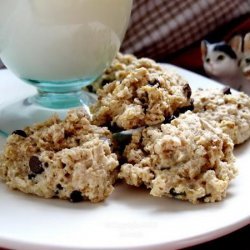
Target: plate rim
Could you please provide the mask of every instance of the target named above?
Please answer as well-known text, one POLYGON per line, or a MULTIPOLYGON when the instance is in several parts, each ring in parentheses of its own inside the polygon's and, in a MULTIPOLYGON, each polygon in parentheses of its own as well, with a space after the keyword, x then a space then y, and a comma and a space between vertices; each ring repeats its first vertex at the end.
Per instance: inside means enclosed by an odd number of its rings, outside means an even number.
MULTIPOLYGON (((173 249, 177 247, 180 248, 192 246, 212 240, 228 234, 245 226, 250 224, 250 214, 242 219, 236 222, 214 230, 208 232, 193 236, 165 243, 161 242, 158 244, 145 245, 125 246, 124 247, 118 246, 107 247, 101 248, 104 249, 148 249, 173 249)), ((2 237, 0 234, 0 243, 1 247, 19 249, 26 249, 24 250, 33 249, 39 249, 43 250, 48 248, 52 250, 56 249, 61 250, 66 250, 73 249, 71 250, 86 249, 101 249, 98 247, 91 247, 85 246, 87 247, 68 246, 64 246, 59 244, 51 245, 29 242, 28 241, 11 239, 8 237, 2 237)), ((221 84, 215 81, 198 74, 182 68, 169 64, 164 63, 162 67, 167 67, 169 66, 174 69, 184 71, 195 76, 201 77, 205 79, 206 81, 210 81, 214 83, 219 86, 221 86, 221 84)), ((2 71, 10 71, 6 69, 4 70, 0 70, 0 78, 2 71)))

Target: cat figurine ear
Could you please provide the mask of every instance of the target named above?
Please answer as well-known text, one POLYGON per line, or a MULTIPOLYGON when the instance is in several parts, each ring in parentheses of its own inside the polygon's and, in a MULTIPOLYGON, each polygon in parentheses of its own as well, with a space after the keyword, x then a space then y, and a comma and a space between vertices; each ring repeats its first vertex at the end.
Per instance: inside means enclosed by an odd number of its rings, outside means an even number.
POLYGON ((202 40, 201 43, 201 50, 202 60, 204 61, 207 54, 207 46, 208 42, 206 40, 202 40))
POLYGON ((244 78, 244 81, 242 82, 242 86, 240 90, 250 95, 250 32, 243 36, 237 35, 232 38, 229 43, 233 49, 240 59, 239 63, 239 67, 241 71, 244 78))
POLYGON ((229 44, 231 47, 235 52, 238 55, 239 59, 242 55, 242 45, 243 41, 242 36, 238 35, 235 36, 230 39, 229 44))
POLYGON ((250 81, 250 32, 246 34, 244 38, 243 55, 241 60, 241 64, 240 65, 243 73, 246 78, 250 81))

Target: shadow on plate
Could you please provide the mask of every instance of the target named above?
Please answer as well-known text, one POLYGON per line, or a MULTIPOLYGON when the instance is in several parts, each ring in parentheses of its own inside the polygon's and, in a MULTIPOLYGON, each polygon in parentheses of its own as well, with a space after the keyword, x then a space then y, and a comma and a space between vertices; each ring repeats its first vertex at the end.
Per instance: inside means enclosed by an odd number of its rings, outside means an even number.
POLYGON ((28 194, 21 193, 20 191, 12 190, 7 187, 3 184, 0 184, 0 195, 2 200, 3 198, 6 204, 11 204, 13 201, 21 206, 27 207, 40 207, 52 209, 60 209, 74 211, 91 211, 95 210, 104 209, 114 205, 118 207, 122 207, 125 206, 131 210, 140 211, 140 209, 145 210, 145 209, 150 213, 154 214, 161 213, 174 213, 186 211, 197 211, 207 209, 222 209, 225 205, 226 200, 231 198, 235 195, 229 192, 227 197, 224 201, 216 203, 200 204, 195 205, 188 202, 170 198, 166 197, 159 198, 149 195, 149 191, 145 188, 138 188, 127 185, 123 183, 118 183, 115 187, 115 189, 111 196, 103 202, 96 203, 92 203, 88 201, 77 203, 72 203, 66 200, 52 199, 47 199, 28 194))
POLYGON ((250 139, 245 142, 241 144, 235 146, 234 151, 234 153, 236 157, 240 157, 242 155, 248 154, 246 153, 249 152, 250 146, 250 139))
POLYGON ((96 203, 92 203, 88 201, 85 201, 77 203, 73 203, 66 200, 52 199, 48 199, 30 194, 26 194, 16 190, 9 189, 5 184, 1 183, 0 184, 0 194, 1 200, 4 200, 6 204, 10 204, 15 201, 15 204, 20 204, 20 206, 31 207, 38 207, 49 208, 54 207, 55 209, 76 210, 89 210, 100 209, 108 205, 104 202, 96 203))
POLYGON ((197 211, 207 209, 211 210, 212 209, 216 209, 224 207, 223 202, 213 203, 214 204, 209 203, 193 204, 189 203, 189 202, 167 197, 155 197, 149 194, 149 190, 141 187, 139 188, 127 185, 122 183, 117 185, 115 190, 111 198, 113 202, 119 203, 132 209, 138 210, 139 209, 149 209, 151 213, 155 214, 156 213, 173 213, 185 211, 197 211))

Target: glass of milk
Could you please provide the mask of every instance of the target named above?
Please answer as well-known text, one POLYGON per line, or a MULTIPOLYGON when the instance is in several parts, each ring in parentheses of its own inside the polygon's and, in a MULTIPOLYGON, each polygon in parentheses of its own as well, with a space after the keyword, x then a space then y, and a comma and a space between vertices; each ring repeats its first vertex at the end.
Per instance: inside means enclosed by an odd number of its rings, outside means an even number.
POLYGON ((127 27, 130 15, 132 4, 132 0, 0 0, 0 56, 5 65, 17 76, 37 88, 37 95, 31 97, 28 101, 33 104, 52 109, 65 109, 78 106, 84 103, 88 104, 93 101, 92 96, 82 91, 83 87, 91 83, 102 74, 105 69, 112 61, 119 49, 127 27))

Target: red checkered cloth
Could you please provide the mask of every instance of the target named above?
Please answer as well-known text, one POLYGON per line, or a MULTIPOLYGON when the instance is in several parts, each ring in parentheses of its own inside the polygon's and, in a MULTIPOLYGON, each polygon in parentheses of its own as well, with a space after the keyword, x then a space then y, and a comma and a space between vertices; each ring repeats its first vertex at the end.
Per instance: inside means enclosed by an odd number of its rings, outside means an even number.
POLYGON ((134 2, 130 24, 125 37, 121 50, 124 52, 134 54, 139 57, 148 57, 156 59, 163 58, 167 55, 175 52, 190 45, 195 42, 200 40, 217 28, 226 24, 232 20, 240 16, 250 12, 250 0, 134 0, 134 2))

